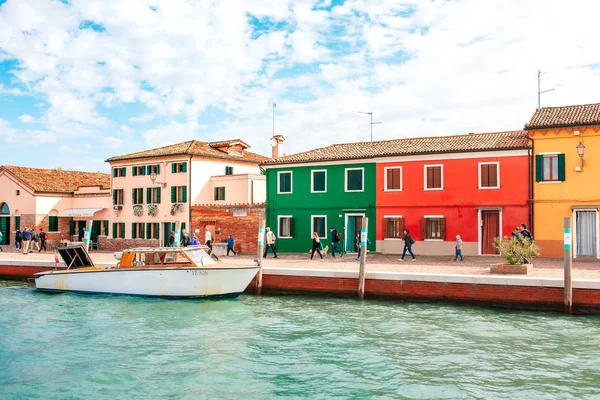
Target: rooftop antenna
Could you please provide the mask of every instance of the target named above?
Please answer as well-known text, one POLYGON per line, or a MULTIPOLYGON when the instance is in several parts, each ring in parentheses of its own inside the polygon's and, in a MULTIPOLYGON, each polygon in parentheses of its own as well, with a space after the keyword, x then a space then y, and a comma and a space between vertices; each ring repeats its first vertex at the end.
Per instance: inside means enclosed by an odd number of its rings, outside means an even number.
POLYGON ((554 90, 554 88, 542 91, 541 92, 541 87, 540 78, 542 73, 539 69, 538 72, 538 109, 541 108, 541 97, 540 95, 544 93, 549 92, 554 90))
POLYGON ((370 140, 373 141, 373 136, 372 131, 374 123, 375 124, 379 124, 383 123, 381 121, 377 122, 373 122, 373 113, 372 111, 368 112, 361 112, 359 111, 358 113, 370 115, 370 140))
POLYGON ((273 102, 273 109, 272 113, 273 121, 273 130, 272 137, 276 136, 275 135, 275 112, 276 104, 277 103, 273 102))

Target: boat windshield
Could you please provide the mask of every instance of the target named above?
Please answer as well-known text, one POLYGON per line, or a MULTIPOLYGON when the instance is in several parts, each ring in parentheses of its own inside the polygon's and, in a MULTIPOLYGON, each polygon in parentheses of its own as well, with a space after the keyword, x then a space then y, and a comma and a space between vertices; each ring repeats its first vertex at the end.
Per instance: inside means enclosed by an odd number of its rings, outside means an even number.
POLYGON ((190 257, 198 267, 209 264, 214 264, 215 262, 210 255, 208 255, 202 247, 196 247, 190 246, 192 247, 184 247, 184 251, 188 257, 190 257))

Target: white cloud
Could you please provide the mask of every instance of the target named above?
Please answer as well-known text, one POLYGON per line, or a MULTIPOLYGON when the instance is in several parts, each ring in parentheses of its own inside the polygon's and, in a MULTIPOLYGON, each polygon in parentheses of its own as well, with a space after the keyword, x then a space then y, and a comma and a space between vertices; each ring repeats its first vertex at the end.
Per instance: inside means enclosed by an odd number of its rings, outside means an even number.
POLYGON ((18 117, 19 121, 23 123, 31 123, 35 122, 35 118, 28 114, 24 114, 18 117))

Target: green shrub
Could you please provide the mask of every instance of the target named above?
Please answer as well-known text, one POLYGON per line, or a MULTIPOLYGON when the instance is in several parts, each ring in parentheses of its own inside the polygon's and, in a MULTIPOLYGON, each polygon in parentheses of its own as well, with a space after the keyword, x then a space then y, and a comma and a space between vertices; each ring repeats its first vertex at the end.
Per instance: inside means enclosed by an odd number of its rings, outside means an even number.
POLYGON ((507 260, 509 264, 514 265, 523 263, 526 258, 530 263, 534 257, 539 256, 540 252, 539 246, 534 242, 527 238, 522 238, 518 240, 514 237, 505 236, 503 237, 498 237, 494 238, 494 246, 500 256, 507 260))

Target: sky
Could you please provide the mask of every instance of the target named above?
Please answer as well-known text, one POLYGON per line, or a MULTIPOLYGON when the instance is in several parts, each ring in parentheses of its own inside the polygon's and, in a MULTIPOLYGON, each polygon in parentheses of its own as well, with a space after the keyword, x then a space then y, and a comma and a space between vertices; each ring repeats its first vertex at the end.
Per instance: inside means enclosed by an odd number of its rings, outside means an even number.
POLYGON ((251 146, 251 151, 269 156, 275 109, 275 133, 286 137, 284 151, 289 154, 338 143, 370 140, 369 116, 358 112, 373 111, 373 140, 522 129, 537 107, 538 70, 542 71, 542 90, 555 89, 542 95, 542 106, 557 106, 600 102, 600 43, 597 26, 600 3, 594 0, 505 0, 501 1, 457 0, 388 1, 384 0, 224 0, 220 1, 146 0, 0 0, 0 164, 96 171, 109 171, 105 158, 193 139, 207 141, 241 138, 251 146))

